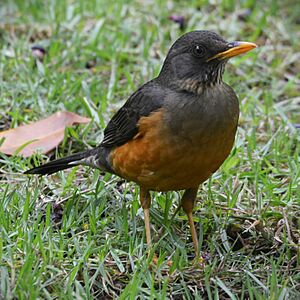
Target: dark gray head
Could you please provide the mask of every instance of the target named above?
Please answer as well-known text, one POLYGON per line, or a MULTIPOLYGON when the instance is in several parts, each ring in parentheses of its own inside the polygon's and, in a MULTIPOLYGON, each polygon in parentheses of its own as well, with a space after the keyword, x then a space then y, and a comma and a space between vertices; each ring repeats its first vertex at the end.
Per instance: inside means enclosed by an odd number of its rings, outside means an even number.
POLYGON ((256 47, 256 45, 252 43, 242 42, 227 42, 217 34, 213 32, 201 30, 202 31, 193 31, 185 34, 178 39, 172 46, 169 51, 159 76, 159 78, 167 84, 173 84, 187 82, 204 85, 210 85, 221 82, 224 67, 229 58, 248 51, 256 47))

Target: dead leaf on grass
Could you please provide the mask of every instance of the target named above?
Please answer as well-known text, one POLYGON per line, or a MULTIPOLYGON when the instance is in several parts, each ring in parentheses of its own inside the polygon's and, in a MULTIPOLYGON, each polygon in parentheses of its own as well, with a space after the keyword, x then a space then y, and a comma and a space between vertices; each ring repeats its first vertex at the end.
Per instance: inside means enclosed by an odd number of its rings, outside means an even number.
POLYGON ((0 132, 0 140, 4 137, 4 142, 0 147, 0 151, 8 155, 20 155, 24 157, 28 157, 38 150, 42 153, 47 153, 55 148, 63 141, 65 128, 71 125, 90 122, 90 119, 78 115, 67 111, 62 112, 58 112, 52 115, 47 118, 31 124, 0 132))

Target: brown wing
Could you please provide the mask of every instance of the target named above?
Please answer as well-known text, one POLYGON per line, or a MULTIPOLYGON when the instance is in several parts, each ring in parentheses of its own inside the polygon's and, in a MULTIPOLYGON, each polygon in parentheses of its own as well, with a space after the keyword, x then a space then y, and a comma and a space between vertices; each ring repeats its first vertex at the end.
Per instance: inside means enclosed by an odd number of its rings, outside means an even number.
POLYGON ((104 138, 100 146, 111 148, 119 146, 124 144, 128 141, 132 139, 138 132, 138 123, 141 117, 149 116, 151 113, 156 111, 162 107, 165 96, 165 91, 154 79, 144 85, 135 92, 112 118, 108 124, 104 131, 104 138))

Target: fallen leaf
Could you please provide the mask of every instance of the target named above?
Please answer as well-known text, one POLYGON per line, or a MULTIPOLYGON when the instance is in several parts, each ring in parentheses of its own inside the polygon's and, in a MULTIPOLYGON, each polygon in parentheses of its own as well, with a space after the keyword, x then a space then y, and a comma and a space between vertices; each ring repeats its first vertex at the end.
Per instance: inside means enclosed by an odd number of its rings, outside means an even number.
POLYGON ((47 118, 31 124, 0 132, 0 140, 4 137, 4 141, 0 148, 0 152, 10 155, 16 154, 25 157, 29 157, 35 152, 39 151, 42 153, 47 153, 55 148, 63 141, 65 128, 71 125, 90 122, 90 119, 78 115, 67 111, 62 112, 58 112, 52 115, 47 118))

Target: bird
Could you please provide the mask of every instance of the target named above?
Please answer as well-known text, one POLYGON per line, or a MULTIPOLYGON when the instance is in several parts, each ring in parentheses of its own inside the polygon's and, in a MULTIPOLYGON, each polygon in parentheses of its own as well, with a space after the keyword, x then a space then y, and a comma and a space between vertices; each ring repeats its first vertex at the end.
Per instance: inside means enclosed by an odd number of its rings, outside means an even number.
POLYGON ((79 165, 84 165, 117 175, 122 178, 136 183, 140 188, 139 196, 141 206, 143 210, 147 245, 151 246, 150 218, 151 192, 159 191, 163 192, 184 190, 180 205, 187 216, 196 257, 199 255, 197 233, 193 219, 193 210, 199 186, 217 171, 232 150, 238 125, 239 113, 239 103, 238 98, 233 89, 222 80, 225 66, 230 58, 247 52, 257 47, 254 43, 237 41, 228 42, 215 32, 204 30, 195 30, 184 34, 175 41, 168 52, 158 76, 142 85, 129 97, 125 103, 113 116, 104 130, 104 136, 102 141, 97 147, 49 162, 43 165, 25 171, 26 174, 36 174, 47 175, 79 165))

